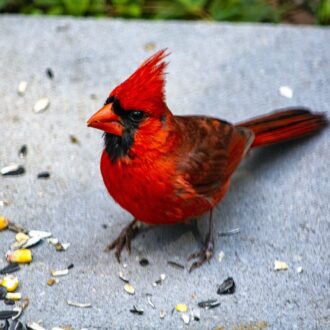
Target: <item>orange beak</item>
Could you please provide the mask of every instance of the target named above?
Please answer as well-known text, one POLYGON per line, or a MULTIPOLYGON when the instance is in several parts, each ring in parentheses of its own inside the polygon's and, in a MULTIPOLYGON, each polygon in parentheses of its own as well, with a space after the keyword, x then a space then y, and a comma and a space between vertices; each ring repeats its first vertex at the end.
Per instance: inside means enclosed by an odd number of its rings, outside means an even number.
POLYGON ((102 130, 105 132, 119 136, 122 136, 124 128, 123 124, 121 121, 120 117, 114 113, 112 107, 112 103, 110 103, 104 106, 91 117, 89 119, 87 122, 88 127, 91 127, 102 130))

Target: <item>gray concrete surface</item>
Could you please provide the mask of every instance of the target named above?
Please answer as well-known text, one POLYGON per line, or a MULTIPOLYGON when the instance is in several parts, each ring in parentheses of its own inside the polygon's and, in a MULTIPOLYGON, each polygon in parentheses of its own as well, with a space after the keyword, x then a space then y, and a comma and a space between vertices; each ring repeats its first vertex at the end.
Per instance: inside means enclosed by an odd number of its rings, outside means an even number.
MULTIPOLYGON (((167 98, 170 108, 177 113, 199 113, 217 116, 235 122, 285 106, 304 105, 318 111, 330 111, 330 30, 321 28, 255 25, 238 25, 205 23, 143 22, 61 18, 57 19, 0 16, 0 168, 13 161, 26 165, 26 174, 20 177, 0 177, 0 200, 8 199, 11 205, 0 208, 0 213, 31 229, 49 230, 57 237, 72 244, 66 252, 58 253, 47 242, 33 249, 34 261, 19 272, 22 295, 30 297, 30 304, 23 318, 26 322, 42 320, 45 328, 70 325, 75 329, 207 329, 261 329, 267 324, 268 329, 330 329, 329 277, 330 273, 329 167, 330 130, 302 141, 253 152, 235 175, 230 192, 215 212, 218 232, 240 227, 240 234, 217 239, 215 250, 217 255, 209 264, 190 274, 167 265, 167 260, 175 260, 189 266, 186 257, 199 246, 191 231, 183 226, 147 229, 134 242, 131 256, 124 255, 125 269, 117 263, 113 255, 103 252, 105 246, 131 218, 108 197, 99 174, 99 158, 102 147, 101 134, 85 126, 86 119, 101 106, 110 90, 129 75, 151 52, 144 49, 147 43, 155 43, 157 49, 167 46, 172 53, 168 70, 167 98), (198 301, 214 297, 221 301, 221 305, 213 310, 201 310, 201 320, 185 326, 177 312, 170 312, 179 301, 195 309, 198 301), (71 262, 75 268, 55 286, 47 287, 50 269, 66 267, 71 262), (217 296, 216 288, 229 275, 236 281, 237 291, 233 296, 217 296), (52 103, 45 113, 35 114, 32 109, 35 100, 48 95, 52 103), (123 291, 123 284, 117 274, 122 269, 136 289, 136 295, 130 296, 123 291), (81 309, 67 306, 66 299, 91 303, 93 308, 81 309), (274 272, 273 265, 275 258, 288 262, 289 271, 274 272), (295 91, 292 100, 281 96, 278 90, 281 85, 288 85, 295 91), (17 85, 22 80, 29 82, 25 97, 17 96, 17 85), (18 148, 25 142, 29 149, 26 160, 18 160, 18 148), (47 169, 52 173, 50 180, 36 180, 36 174, 47 169), (128 312, 134 303, 146 311, 141 317, 128 312), (151 285, 163 272, 168 276, 162 286, 151 285), (150 260, 150 266, 141 267, 136 259, 143 256, 150 260), (48 79, 44 72, 49 66, 54 70, 55 80, 48 79), (155 309, 148 305, 145 293, 151 293, 155 309), (74 134, 81 144, 70 144, 69 134, 74 134), (159 319, 159 309, 167 310, 165 320, 159 319), (216 259, 221 250, 225 256, 221 263, 216 259), (298 266, 304 267, 302 273, 295 272, 298 266)), ((14 238, 13 232, 0 232, 0 268, 6 264, 4 254, 14 238)), ((204 223, 201 219, 200 228, 205 229, 204 223)))

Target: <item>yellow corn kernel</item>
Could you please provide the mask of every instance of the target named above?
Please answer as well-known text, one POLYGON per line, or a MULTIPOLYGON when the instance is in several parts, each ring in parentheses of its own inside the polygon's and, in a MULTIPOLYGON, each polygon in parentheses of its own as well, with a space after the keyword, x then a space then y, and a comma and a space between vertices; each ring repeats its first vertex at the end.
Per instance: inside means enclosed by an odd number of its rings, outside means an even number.
POLYGON ((0 285, 6 288, 8 292, 13 292, 18 288, 19 282, 17 277, 13 275, 8 275, 2 279, 0 283, 0 285))
POLYGON ((22 263, 30 263, 32 260, 32 254, 31 250, 27 249, 20 249, 13 251, 9 251, 7 254, 7 261, 13 263, 13 262, 22 263))
POLYGON ((8 219, 3 216, 0 215, 0 230, 6 229, 7 228, 9 223, 8 219))
POLYGON ((180 312, 184 312, 183 313, 188 311, 188 306, 184 304, 180 303, 181 304, 177 304, 175 308, 176 310, 176 311, 180 312))
POLYGON ((14 301, 21 300, 22 295, 20 295, 22 294, 18 292, 16 293, 10 293, 10 292, 6 294, 5 298, 8 300, 12 300, 14 301))

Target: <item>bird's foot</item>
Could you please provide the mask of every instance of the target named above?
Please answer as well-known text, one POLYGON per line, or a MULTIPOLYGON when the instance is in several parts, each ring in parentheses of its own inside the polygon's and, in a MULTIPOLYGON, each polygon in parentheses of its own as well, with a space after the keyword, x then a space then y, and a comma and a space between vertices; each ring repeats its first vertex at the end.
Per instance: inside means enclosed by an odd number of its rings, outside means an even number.
POLYGON ((213 240, 208 238, 204 246, 201 251, 194 253, 188 258, 188 260, 195 259, 199 258, 198 259, 198 260, 193 263, 190 268, 189 271, 190 272, 199 267, 203 265, 205 262, 210 260, 213 255, 214 248, 214 244, 213 240))
POLYGON ((136 236, 137 233, 139 228, 138 223, 136 219, 135 219, 125 227, 123 229, 117 238, 108 245, 107 250, 110 250, 115 249, 115 255, 119 263, 120 263, 121 252, 125 246, 127 250, 130 254, 131 250, 131 243, 132 239, 136 236))

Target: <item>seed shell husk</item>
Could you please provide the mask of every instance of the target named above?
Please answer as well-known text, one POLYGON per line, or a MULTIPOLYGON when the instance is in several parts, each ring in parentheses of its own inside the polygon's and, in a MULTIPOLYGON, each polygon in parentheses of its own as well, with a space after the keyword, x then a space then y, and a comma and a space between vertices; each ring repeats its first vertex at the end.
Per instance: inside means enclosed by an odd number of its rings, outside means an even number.
POLYGON ((159 315, 161 319, 164 319, 166 315, 166 311, 162 309, 161 308, 159 315))
POLYGON ((150 294, 145 295, 147 296, 147 300, 149 305, 154 309, 156 308, 151 299, 152 295, 150 294))
POLYGON ((131 284, 127 283, 124 285, 124 289, 128 294, 133 295, 135 294, 135 290, 133 286, 131 284))
POLYGON ((47 330, 41 326, 37 323, 36 322, 32 322, 27 324, 27 328, 30 330, 47 330))
POLYGON ((30 232, 28 233, 30 237, 37 237, 41 239, 43 239, 48 238, 52 236, 52 233, 44 231, 36 230, 30 230, 32 231, 28 231, 30 232))
POLYGON ((67 304, 70 306, 81 308, 90 308, 93 306, 89 303, 81 303, 75 302, 68 300, 67 299, 67 304))
POLYGON ((27 231, 25 228, 18 224, 10 222, 8 225, 8 229, 13 232, 17 233, 22 232, 26 234, 28 233, 28 229, 27 231))
POLYGON ((57 279, 51 278, 47 280, 47 284, 48 286, 52 286, 58 283, 60 281, 57 279))
POLYGON ((22 303, 14 308, 13 310, 18 312, 18 314, 11 319, 15 320, 18 319, 22 314, 29 304, 29 300, 28 298, 24 298, 22 303))
POLYGON ((123 273, 123 272, 120 271, 118 275, 121 280, 126 283, 129 283, 129 281, 125 276, 123 273))
POLYGON ((54 78, 54 74, 52 69, 51 68, 47 68, 46 71, 46 75, 47 75, 49 79, 53 79, 54 78))
POLYGON ((297 270, 296 268, 297 273, 302 273, 303 271, 303 269, 300 265, 298 268, 297 266, 297 270))
POLYGON ((183 313, 182 312, 181 317, 185 324, 189 324, 190 320, 190 315, 187 313, 183 313))
POLYGON ((235 291, 236 286, 234 281, 232 277, 228 277, 222 284, 218 286, 218 288, 217 293, 221 295, 226 294, 233 294, 235 291))
POLYGON ((25 173, 25 169, 22 165, 12 164, 7 166, 6 166, 1 169, 0 172, 3 176, 14 176, 21 175, 25 173))
POLYGON ((30 239, 23 244, 22 248, 27 248, 32 247, 38 244, 42 241, 42 238, 38 237, 31 237, 30 239))
POLYGON ((37 174, 37 178, 40 179, 46 179, 50 178, 50 172, 46 171, 42 171, 43 172, 40 172, 37 174))
POLYGON ((0 285, 0 300, 4 300, 6 296, 7 292, 7 289, 4 287, 0 285))
POLYGON ((185 266, 181 264, 174 261, 169 260, 168 263, 169 265, 179 269, 184 269, 185 267, 185 266))
POLYGON ((54 277, 64 276, 68 275, 69 271, 69 269, 64 269, 62 270, 53 270, 51 271, 51 275, 54 277))
POLYGON ((6 288, 8 292, 13 292, 18 288, 19 284, 18 278, 15 276, 10 274, 6 276, 1 280, 0 285, 6 288))
POLYGON ((35 113, 40 113, 46 111, 50 104, 49 98, 45 97, 43 98, 38 99, 34 105, 33 109, 35 113))
POLYGON ((28 83, 25 81, 21 81, 18 85, 17 91, 20 96, 24 96, 27 88, 28 83))

